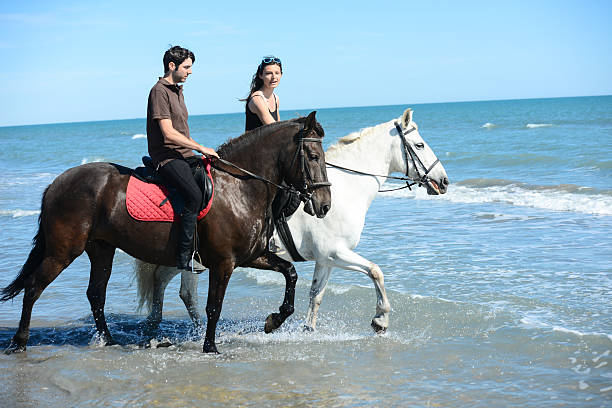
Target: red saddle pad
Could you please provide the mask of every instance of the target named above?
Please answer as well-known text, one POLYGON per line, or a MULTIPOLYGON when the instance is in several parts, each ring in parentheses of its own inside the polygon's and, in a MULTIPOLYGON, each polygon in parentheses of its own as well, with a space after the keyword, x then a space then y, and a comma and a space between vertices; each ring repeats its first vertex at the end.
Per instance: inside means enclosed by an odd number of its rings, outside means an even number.
MULTIPOLYGON (((176 214, 169 200, 167 200, 167 188, 154 184, 145 182, 131 175, 126 192, 126 204, 128 213, 136 220, 145 221, 155 221, 178 222, 180 219, 180 215, 176 214)), ((198 214, 198 219, 203 218, 209 211, 212 205, 214 194, 214 186, 213 193, 205 208, 198 214)), ((206 171, 210 174, 210 165, 208 163, 206 171)))

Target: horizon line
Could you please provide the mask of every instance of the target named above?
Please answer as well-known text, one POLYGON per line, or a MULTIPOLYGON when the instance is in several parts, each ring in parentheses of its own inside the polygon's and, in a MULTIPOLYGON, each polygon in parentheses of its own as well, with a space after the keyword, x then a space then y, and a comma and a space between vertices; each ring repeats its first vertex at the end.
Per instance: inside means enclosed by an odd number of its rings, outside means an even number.
MULTIPOLYGON (((612 94, 602 94, 600 95, 585 95, 567 96, 545 97, 516 98, 498 99, 465 100, 457 101, 433 102, 428 102, 401 104, 367 105, 343 106, 312 108, 296 108, 280 109, 280 111, 303 110, 303 111, 310 110, 345 109, 355 108, 378 107, 396 106, 405 105, 424 105, 445 104, 464 103, 487 102, 497 102, 510 101, 527 100, 550 99, 600 97, 612 96, 612 94)), ((59 125, 83 123, 91 123, 130 120, 146 120, 146 117, 133 117, 135 118, 83 120, 64 122, 57 122, 37 123, 14 125, 0 125, 0 128, 20 127, 31 126, 59 125)), ((189 115, 189 117, 223 115, 229 115, 243 113, 242 110, 237 112, 206 113, 189 115)))

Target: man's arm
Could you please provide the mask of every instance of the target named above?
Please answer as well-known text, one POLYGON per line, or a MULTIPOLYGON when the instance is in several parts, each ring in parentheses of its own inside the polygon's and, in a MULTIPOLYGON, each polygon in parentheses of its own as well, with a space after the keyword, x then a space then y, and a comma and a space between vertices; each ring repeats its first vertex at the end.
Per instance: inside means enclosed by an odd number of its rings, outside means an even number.
POLYGON ((166 139, 179 146, 186 147, 190 149, 195 150, 208 157, 219 157, 213 149, 203 146, 192 139, 188 138, 173 128, 171 119, 159 119, 159 125, 162 133, 166 139))

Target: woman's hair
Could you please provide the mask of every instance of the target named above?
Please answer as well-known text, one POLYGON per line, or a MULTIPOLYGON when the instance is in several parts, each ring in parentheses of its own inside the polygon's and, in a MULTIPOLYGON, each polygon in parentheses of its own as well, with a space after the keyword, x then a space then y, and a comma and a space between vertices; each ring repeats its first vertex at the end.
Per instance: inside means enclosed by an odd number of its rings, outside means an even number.
POLYGON ((263 85, 263 80, 259 77, 262 75, 264 67, 271 65, 278 65, 281 71, 281 75, 283 73, 281 60, 273 56, 267 56, 262 58, 262 60, 258 67, 256 72, 253 76, 252 81, 250 87, 250 91, 246 99, 241 99, 241 101, 247 101, 250 96, 256 91, 260 89, 263 85))
POLYGON ((168 74, 169 70, 169 63, 172 62, 175 64, 176 68, 181 64, 188 58, 192 58, 192 62, 195 62, 195 57, 194 53, 187 49, 179 46, 173 46, 165 52, 163 59, 164 69, 164 75, 168 74))

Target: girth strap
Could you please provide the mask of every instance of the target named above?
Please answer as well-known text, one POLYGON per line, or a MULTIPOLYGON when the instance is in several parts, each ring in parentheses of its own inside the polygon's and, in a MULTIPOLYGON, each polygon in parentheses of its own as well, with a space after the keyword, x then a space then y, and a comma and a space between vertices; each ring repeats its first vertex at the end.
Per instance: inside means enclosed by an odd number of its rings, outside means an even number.
POLYGON ((285 217, 281 214, 279 217, 274 220, 276 229, 277 229, 280 238, 289 253, 291 257, 294 262, 303 262, 307 260, 302 257, 297 250, 291 232, 289 228, 285 217))

